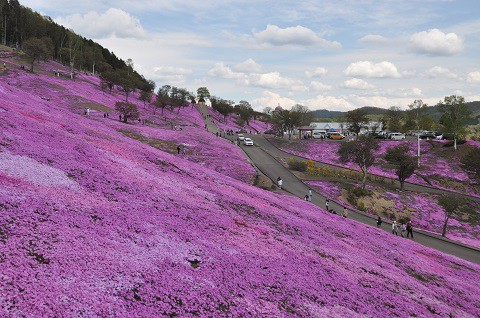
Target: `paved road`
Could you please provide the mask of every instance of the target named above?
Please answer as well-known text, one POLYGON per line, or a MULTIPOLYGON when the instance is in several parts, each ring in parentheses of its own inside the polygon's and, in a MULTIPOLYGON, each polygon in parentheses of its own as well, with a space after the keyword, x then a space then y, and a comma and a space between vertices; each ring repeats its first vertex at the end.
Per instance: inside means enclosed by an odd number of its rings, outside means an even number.
MULTIPOLYGON (((256 146, 241 146, 244 151, 259 170, 271 179, 275 180, 280 176, 283 181, 283 189, 293 195, 298 197, 303 198, 308 191, 309 187, 302 182, 279 162, 274 156, 279 154, 280 150, 275 147, 261 135, 247 135, 254 140, 256 146)), ((469 261, 476 263, 480 263, 480 250, 443 238, 441 236, 414 230, 414 241, 425 246, 433 248, 446 253, 451 254, 469 261)), ((376 221, 374 217, 355 210, 348 210, 348 218, 376 227, 376 221)), ((199 106, 199 110, 205 118, 204 119, 208 130, 215 133, 220 129, 206 116, 208 113, 206 107, 199 106)), ((312 200, 313 204, 325 209, 326 198, 320 194, 314 192, 312 200)), ((337 212, 339 218, 342 218, 341 214, 343 210, 343 206, 334 201, 330 201, 329 208, 337 212)), ((391 232, 391 223, 384 221, 380 230, 391 232)), ((392 239, 404 239, 400 237, 392 239)))

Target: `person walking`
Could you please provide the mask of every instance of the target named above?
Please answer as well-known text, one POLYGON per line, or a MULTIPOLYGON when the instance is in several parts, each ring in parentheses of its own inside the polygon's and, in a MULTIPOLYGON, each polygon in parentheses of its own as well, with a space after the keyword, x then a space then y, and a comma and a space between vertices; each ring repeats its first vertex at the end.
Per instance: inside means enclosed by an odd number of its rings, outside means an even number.
POLYGON ((177 146, 177 154, 180 154, 181 149, 180 146, 177 146))
POLYGON ((380 216, 378 216, 376 223, 378 228, 380 228, 381 225, 383 221, 382 220, 380 216))
POLYGON ((398 228, 396 220, 394 220, 392 224, 392 234, 398 235, 398 228))
POLYGON ((182 154, 185 155, 186 155, 186 145, 183 145, 182 150, 182 154))
POLYGON ((326 206, 326 210, 329 211, 329 199, 326 199, 325 206, 326 206))
POLYGON ((343 217, 346 218, 348 217, 348 211, 346 207, 343 207, 343 217))
POLYGON ((407 223, 406 228, 407 232, 407 236, 406 237, 408 238, 410 234, 412 239, 413 239, 413 228, 411 220, 410 219, 407 223))
POLYGON ((282 190, 283 181, 280 176, 279 178, 278 176, 277 180, 277 184, 280 190, 281 188, 282 190))
POLYGON ((313 192, 311 188, 308 190, 308 201, 311 202, 312 200, 313 192))
POLYGON ((402 222, 400 227, 401 229, 401 237, 404 237, 404 233, 406 232, 406 224, 403 222, 402 222))

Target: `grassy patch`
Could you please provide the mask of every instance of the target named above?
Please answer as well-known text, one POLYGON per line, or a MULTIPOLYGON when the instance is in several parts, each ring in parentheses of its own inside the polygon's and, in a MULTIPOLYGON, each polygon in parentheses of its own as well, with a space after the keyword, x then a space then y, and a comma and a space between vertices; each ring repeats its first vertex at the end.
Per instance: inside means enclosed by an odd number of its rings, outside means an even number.
POLYGON ((81 102, 77 104, 80 107, 87 108, 91 108, 89 109, 94 110, 102 112, 110 112, 114 110, 110 108, 100 104, 98 104, 91 102, 81 102))
POLYGON ((125 130, 121 129, 117 131, 119 132, 130 138, 134 139, 147 144, 157 149, 170 153, 176 153, 176 149, 177 145, 176 142, 160 140, 160 139, 146 137, 134 131, 130 130, 125 130))

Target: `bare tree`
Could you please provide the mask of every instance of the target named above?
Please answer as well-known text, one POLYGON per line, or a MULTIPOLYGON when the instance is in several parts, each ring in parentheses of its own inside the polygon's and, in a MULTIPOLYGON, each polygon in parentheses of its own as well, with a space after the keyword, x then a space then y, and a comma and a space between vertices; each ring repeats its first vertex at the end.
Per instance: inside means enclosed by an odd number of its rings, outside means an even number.
POLYGON ((443 207, 445 211, 444 220, 444 224, 442 230, 442 236, 446 236, 447 227, 449 219, 453 216, 461 212, 461 208, 463 207, 466 202, 463 196, 452 194, 448 194, 442 195, 438 198, 438 203, 443 207))
POLYGON ((372 166, 375 161, 374 151, 379 149, 379 145, 378 141, 371 136, 359 136, 355 141, 347 142, 342 142, 338 152, 340 156, 340 162, 345 163, 351 162, 357 164, 360 168, 363 174, 361 186, 364 190, 366 184, 367 174, 369 167, 372 166))

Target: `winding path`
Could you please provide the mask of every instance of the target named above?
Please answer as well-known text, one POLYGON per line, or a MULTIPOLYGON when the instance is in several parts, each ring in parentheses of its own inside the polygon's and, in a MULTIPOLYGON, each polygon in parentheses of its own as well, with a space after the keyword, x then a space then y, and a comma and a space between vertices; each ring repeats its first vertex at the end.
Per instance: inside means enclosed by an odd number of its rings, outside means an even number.
MULTIPOLYGON (((257 168, 261 172, 272 180, 276 180, 280 176, 283 180, 283 189, 292 195, 303 198, 310 188, 306 185, 287 169, 282 164, 277 158, 284 158, 286 153, 289 157, 293 156, 280 150, 273 145, 261 135, 247 135, 254 140, 255 146, 251 147, 241 146, 243 150, 257 168)), ((468 246, 442 237, 438 235, 418 230, 414 230, 414 238, 415 242, 475 263, 480 263, 480 249, 468 246)), ((376 221, 373 216, 354 210, 349 209, 348 218, 358 221, 371 226, 375 226, 376 221)), ((215 124, 210 118, 206 116, 208 113, 207 107, 203 105, 199 105, 198 109, 203 116, 207 128, 211 133, 221 132, 215 124)), ((319 193, 313 192, 312 203, 324 209, 325 207, 326 198, 319 193)), ((334 210, 341 214, 344 208, 338 203, 331 200, 329 208, 334 210)), ((384 223, 380 229, 386 231, 390 232, 392 224, 385 220, 384 223)), ((405 239, 400 237, 392 237, 392 239, 405 239)), ((343 218, 339 214, 338 218, 343 218)))

